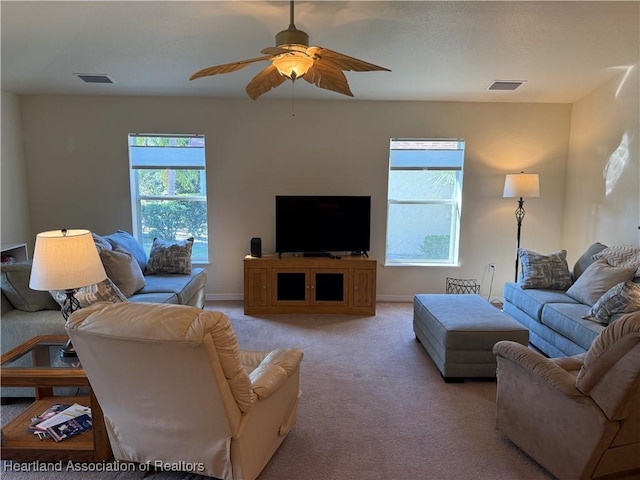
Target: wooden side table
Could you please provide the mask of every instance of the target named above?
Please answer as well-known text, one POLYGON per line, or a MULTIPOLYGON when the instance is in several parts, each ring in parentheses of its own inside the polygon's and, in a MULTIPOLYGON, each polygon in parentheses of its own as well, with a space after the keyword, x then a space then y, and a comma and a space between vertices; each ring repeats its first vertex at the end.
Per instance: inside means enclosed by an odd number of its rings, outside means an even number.
POLYGON ((1 356, 0 363, 0 378, 2 386, 34 387, 36 401, 2 429, 1 456, 3 460, 32 461, 102 461, 108 459, 113 455, 106 430, 102 411, 91 388, 85 372, 78 362, 62 362, 58 353, 69 337, 58 335, 47 335, 35 337, 1 356), (41 440, 27 430, 33 416, 40 414, 55 403, 77 403, 91 407, 92 416, 92 428, 87 432, 57 443, 51 438, 41 440), (89 396, 54 396, 52 388, 60 386, 88 387, 89 396))

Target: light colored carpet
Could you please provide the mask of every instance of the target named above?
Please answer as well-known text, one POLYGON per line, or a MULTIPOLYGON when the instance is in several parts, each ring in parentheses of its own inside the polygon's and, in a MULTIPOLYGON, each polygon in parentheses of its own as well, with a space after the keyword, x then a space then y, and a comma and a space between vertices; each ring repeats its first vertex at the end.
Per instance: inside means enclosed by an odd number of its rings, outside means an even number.
MULTIPOLYGON (((305 353, 301 371, 302 396, 296 425, 260 476, 260 480, 316 479, 321 480, 349 480, 379 478, 387 480, 450 479, 533 480, 554 478, 494 429, 496 382, 489 380, 467 380, 462 383, 444 383, 437 369, 422 346, 416 341, 412 328, 412 303, 379 303, 376 316, 367 317, 342 315, 279 315, 252 317, 243 315, 242 302, 208 302, 206 308, 224 311, 232 320, 241 348, 263 350, 279 347, 300 347, 305 353)), ((28 474, 5 471, 1 473, 3 479, 37 478, 41 480, 74 479, 143 479, 143 472, 96 473, 74 472, 28 474)), ((201 480, 201 476, 177 472, 160 472, 149 476, 153 480, 201 480)), ((3 423, 24 405, 10 405, 1 407, 3 423)))

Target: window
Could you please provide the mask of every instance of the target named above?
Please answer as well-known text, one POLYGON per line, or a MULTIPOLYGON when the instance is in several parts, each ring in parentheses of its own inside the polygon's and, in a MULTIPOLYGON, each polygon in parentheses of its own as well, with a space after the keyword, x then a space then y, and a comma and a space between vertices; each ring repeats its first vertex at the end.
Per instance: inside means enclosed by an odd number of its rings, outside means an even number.
POLYGON ((458 261, 458 253, 462 190, 464 150, 464 141, 456 139, 391 139, 390 146, 388 189, 387 233, 385 265, 456 265, 458 261))
POLYGON ((194 237, 192 260, 196 262, 208 262, 208 240, 205 153, 205 136, 195 135, 175 135, 131 134, 129 138, 129 150, 133 228, 133 234, 143 245, 148 255, 154 238, 158 237, 167 240, 183 240, 190 237, 194 237))

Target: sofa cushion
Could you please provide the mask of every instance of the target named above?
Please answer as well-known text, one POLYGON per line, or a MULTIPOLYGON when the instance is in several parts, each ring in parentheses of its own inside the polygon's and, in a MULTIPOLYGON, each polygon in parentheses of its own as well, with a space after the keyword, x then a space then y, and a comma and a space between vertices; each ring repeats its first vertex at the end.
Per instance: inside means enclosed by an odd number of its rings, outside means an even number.
POLYGON ((561 335, 570 339, 575 343, 586 350, 588 350, 594 339, 606 326, 582 318, 589 312, 589 306, 577 303, 551 303, 544 306, 542 313, 542 323, 561 335))
POLYGON ((154 238, 145 273, 151 275, 162 273, 175 274, 190 274, 192 267, 191 257, 194 239, 193 237, 180 241, 168 241, 158 238, 154 238))
POLYGON ((609 324, 613 315, 621 313, 628 313, 640 310, 640 285, 630 281, 618 283, 598 299, 584 318, 590 320, 598 322, 606 325, 609 324))
POLYGON ((518 255, 522 268, 521 284, 524 289, 542 289, 565 290, 571 286, 572 281, 568 266, 566 259, 567 250, 561 250, 544 255, 531 251, 520 248, 518 251, 518 255))
MULTIPOLYGON (((190 275, 162 274, 146 276, 146 286, 136 293, 141 294, 162 293, 171 292, 177 295, 179 299, 179 303, 184 304, 203 287, 206 281, 206 276, 203 268, 193 268, 190 275)), ((128 299, 132 302, 132 297, 128 299)))
POLYGON ((606 260, 600 259, 591 264, 569 289, 567 290, 567 294, 581 303, 591 306, 595 304, 601 296, 618 283, 627 281, 633 278, 635 270, 635 266, 625 267, 615 267, 608 264, 606 260))
POLYGON ((98 253, 100 253, 105 250, 112 250, 113 248, 112 244, 105 238, 94 233, 92 233, 92 236, 95 244, 98 251, 98 253))
POLYGON ((147 264, 147 255, 143 247, 138 240, 137 240, 128 232, 122 230, 118 230, 114 233, 103 237, 110 242, 113 247, 119 247, 131 253, 137 261, 142 272, 144 272, 147 264))
POLYGON ((1 288, 6 298, 10 301, 14 308, 18 310, 31 312, 43 310, 60 310, 60 306, 51 298, 48 291, 40 291, 29 288, 29 285, 32 263, 30 261, 19 263, 2 265, 1 280, 1 288))
POLYGON ((601 251, 594 255, 594 259, 603 259, 613 266, 632 266, 636 268, 634 276, 636 277, 640 277, 640 248, 631 246, 625 246, 617 246, 609 247, 601 251))
POLYGON ((128 302, 143 303, 159 303, 176 304, 180 304, 180 302, 177 293, 167 292, 158 292, 156 293, 137 293, 128 298, 128 302))
POLYGON ((105 250, 100 253, 100 257, 107 275, 125 296, 129 297, 145 286, 146 283, 144 275, 141 270, 138 263, 131 253, 119 247, 114 247, 112 251, 105 250))
MULTIPOLYGON (((126 302, 127 298, 109 278, 108 278, 99 283, 82 287, 75 292, 75 296, 79 303, 82 309, 94 303, 101 302, 109 302, 113 303, 120 302, 126 302)), ((66 298, 66 293, 64 290, 50 291, 51 295, 58 304, 62 306, 66 298)))
POLYGON ((545 304, 552 303, 579 303, 562 291, 543 289, 523 289, 520 284, 513 282, 509 282, 505 284, 504 293, 505 300, 524 312, 537 321, 541 321, 542 310, 545 304))
POLYGON ((595 260, 594 255, 602 251, 608 247, 602 243, 596 242, 589 247, 579 258, 574 265, 573 270, 573 281, 577 280, 582 274, 595 260))

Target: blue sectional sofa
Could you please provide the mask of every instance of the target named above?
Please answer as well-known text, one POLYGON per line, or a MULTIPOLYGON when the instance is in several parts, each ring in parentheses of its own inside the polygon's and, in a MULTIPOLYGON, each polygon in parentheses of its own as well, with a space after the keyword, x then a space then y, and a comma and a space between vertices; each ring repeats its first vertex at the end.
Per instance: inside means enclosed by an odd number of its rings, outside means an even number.
MULTIPOLYGON (((571 272, 571 286, 567 289, 533 288, 524 288, 522 281, 505 283, 504 294, 504 312, 525 326, 529 331, 529 342, 549 357, 559 357, 570 356, 586 352, 597 335, 606 328, 606 324, 585 318, 590 312, 595 303, 592 299, 586 303, 572 291, 572 287, 589 268, 593 271, 597 265, 592 266, 596 261, 603 262, 597 259, 598 254, 602 255, 611 249, 600 243, 595 243, 578 259, 571 272)), ((628 259, 622 259, 630 265, 614 268, 616 277, 609 281, 612 287, 620 281, 632 281, 640 284, 637 272, 629 274, 635 270, 628 259)), ((595 287, 598 281, 586 282, 587 274, 581 283, 592 283, 595 287)), ((631 262, 636 262, 640 257, 637 253, 631 262)), ((621 314, 611 316, 611 322, 618 318, 621 314)), ((601 285, 601 289, 608 288, 601 285)))

